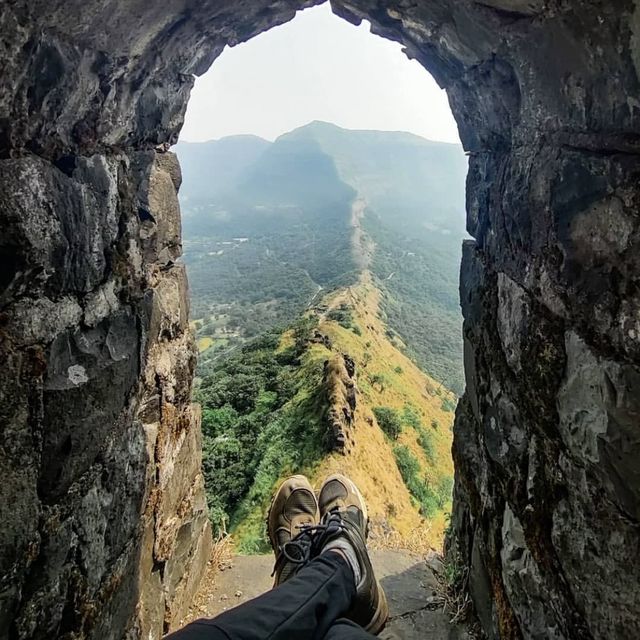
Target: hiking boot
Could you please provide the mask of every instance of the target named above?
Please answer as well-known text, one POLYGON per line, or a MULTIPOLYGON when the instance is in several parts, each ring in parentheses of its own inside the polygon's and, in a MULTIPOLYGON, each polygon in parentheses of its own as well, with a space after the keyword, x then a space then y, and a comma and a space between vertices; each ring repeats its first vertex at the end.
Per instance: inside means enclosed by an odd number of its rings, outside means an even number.
POLYGON ((321 541, 322 551, 327 551, 328 547, 342 551, 345 557, 354 556, 359 566, 360 577, 356 585, 356 595, 351 608, 344 616, 355 622, 374 635, 379 633, 385 626, 388 616, 388 607, 385 594, 380 584, 376 579, 366 546, 368 531, 368 518, 366 506, 363 498, 355 484, 344 475, 337 474, 327 477, 320 490, 319 503, 323 532, 321 541), (341 548, 342 542, 351 547, 353 554, 341 548))
POLYGON ((306 477, 301 475, 294 475, 283 482, 273 497, 267 518, 267 524, 269 539, 276 557, 273 574, 275 577, 274 586, 281 584, 297 573, 310 560, 314 529, 319 521, 319 507, 314 491, 306 477))

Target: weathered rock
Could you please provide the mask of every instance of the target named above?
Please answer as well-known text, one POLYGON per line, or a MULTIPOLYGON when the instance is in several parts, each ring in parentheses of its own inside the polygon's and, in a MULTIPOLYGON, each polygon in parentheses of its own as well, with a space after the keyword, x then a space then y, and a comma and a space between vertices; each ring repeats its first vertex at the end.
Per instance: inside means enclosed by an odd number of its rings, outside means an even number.
POLYGON ((328 440, 330 448, 342 452, 347 451, 352 440, 351 427, 353 423, 357 399, 356 393, 355 362, 348 354, 336 354, 324 363, 322 387, 323 399, 325 404, 324 419, 328 429, 328 440))
MULTIPOLYGON (((0 383, 0 461, 4 474, 0 490, 0 638, 158 636, 188 600, 207 535, 196 460, 198 419, 189 406, 194 354, 186 323, 186 298, 175 193, 180 177, 175 159, 162 151, 178 137, 194 73, 202 73, 223 49, 289 19, 314 0, 124 2, 16 0, 0 8, 0 224, 0 354, 4 367, 0 383)), ((375 32, 398 41, 446 87, 469 160, 467 187, 468 230, 475 240, 465 244, 461 280, 467 389, 456 416, 454 456, 457 463, 452 548, 469 568, 469 584, 481 621, 490 637, 531 638, 546 633, 572 639, 640 637, 638 499, 640 319, 639 273, 640 29, 635 3, 588 0, 429 0, 333 0, 334 11, 352 22, 370 18, 375 32)))
POLYGON ((2 506, 0 636, 32 638, 70 634, 119 639, 128 631, 156 637, 185 609, 199 578, 210 540, 200 463, 199 414, 191 410, 190 395, 195 353, 188 327, 185 266, 172 264, 180 250, 179 217, 176 192, 179 176, 175 159, 151 152, 135 155, 133 164, 125 154, 68 158, 61 168, 33 154, 3 162, 2 217, 8 232, 0 242, 11 271, 4 271, 1 350, 7 370, 0 383, 3 469, 2 506), (140 202, 145 202, 154 221, 139 219, 140 202))

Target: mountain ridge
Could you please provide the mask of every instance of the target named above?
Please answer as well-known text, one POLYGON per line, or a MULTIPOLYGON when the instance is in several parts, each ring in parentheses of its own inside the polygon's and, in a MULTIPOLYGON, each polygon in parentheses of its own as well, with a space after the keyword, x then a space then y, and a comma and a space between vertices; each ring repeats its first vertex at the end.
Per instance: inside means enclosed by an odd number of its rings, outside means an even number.
MULTIPOLYGON (((252 147, 247 155, 244 138, 238 139, 243 152, 225 157, 226 171, 234 179, 224 183, 200 179, 202 192, 194 198, 186 177, 181 197, 184 214, 185 260, 189 267, 195 318, 206 318, 209 301, 226 316, 230 310, 237 324, 248 325, 241 317, 259 312, 259 325, 266 327, 286 323, 303 310, 318 290, 353 283, 363 268, 370 268, 383 293, 382 312, 424 370, 431 373, 460 393, 463 386, 457 273, 464 228, 464 179, 467 158, 456 145, 429 141, 413 134, 346 129, 318 120, 281 136, 274 142, 252 147), (365 251, 349 250, 349 236, 357 233, 367 239, 365 251), (242 304, 227 305, 234 297, 233 289, 244 289, 242 304), (362 202, 357 226, 353 222, 353 202, 362 202), (247 238, 242 246, 229 247, 235 237, 247 238), (215 283, 208 275, 212 268, 220 275, 215 283)), ((234 137, 212 145, 235 144, 234 137)), ((184 155, 192 151, 189 146, 177 150, 184 155)))

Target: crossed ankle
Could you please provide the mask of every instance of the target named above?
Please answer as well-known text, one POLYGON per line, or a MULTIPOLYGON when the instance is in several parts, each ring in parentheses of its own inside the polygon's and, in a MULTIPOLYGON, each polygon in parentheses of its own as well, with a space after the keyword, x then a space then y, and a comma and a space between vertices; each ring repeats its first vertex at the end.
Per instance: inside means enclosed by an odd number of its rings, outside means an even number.
POLYGON ((333 552, 338 554, 347 562, 351 569, 354 577, 354 582, 357 588, 362 579, 362 571, 355 551, 350 543, 343 539, 337 539, 329 543, 323 548, 322 553, 333 552))

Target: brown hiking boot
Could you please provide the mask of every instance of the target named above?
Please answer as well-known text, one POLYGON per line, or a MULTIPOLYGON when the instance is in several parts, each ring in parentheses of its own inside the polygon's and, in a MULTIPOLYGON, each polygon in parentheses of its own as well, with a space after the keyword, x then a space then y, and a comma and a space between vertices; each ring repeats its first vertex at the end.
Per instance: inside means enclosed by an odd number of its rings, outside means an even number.
POLYGON ((267 518, 268 535, 276 557, 273 575, 275 575, 274 586, 281 584, 297 573, 300 568, 308 563, 310 559, 314 528, 319 523, 319 507, 314 491, 306 477, 301 475, 294 475, 283 482, 273 497, 267 518))
POLYGON ((344 616, 355 622, 374 635, 379 633, 385 626, 389 613, 385 594, 375 576, 366 546, 366 540, 368 533, 368 517, 365 502, 356 485, 341 473, 327 477, 320 490, 319 499, 322 526, 326 528, 322 542, 323 549, 330 543, 342 537, 353 548, 360 568, 361 576, 356 588, 356 595, 351 608, 344 616))

